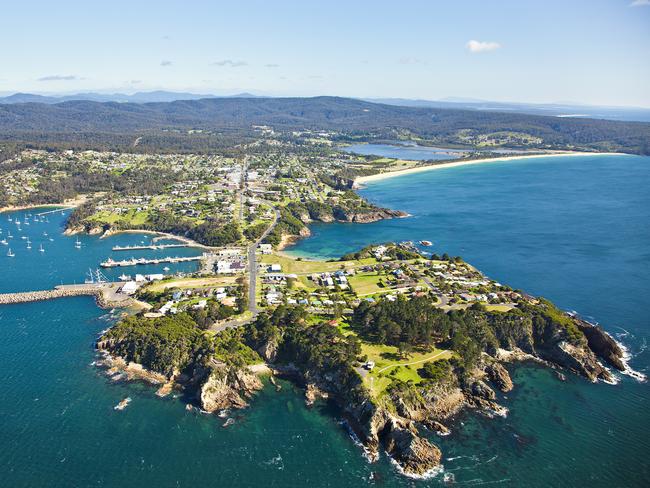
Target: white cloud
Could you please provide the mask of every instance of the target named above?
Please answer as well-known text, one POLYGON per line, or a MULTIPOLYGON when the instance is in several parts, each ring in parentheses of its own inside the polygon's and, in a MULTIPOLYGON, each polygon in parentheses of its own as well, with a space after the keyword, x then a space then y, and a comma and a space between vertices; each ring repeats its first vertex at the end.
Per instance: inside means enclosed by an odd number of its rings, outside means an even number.
POLYGON ((45 76, 37 79, 37 81, 41 82, 52 81, 72 81, 82 79, 77 76, 73 75, 48 75, 50 76, 45 76))
POLYGON ((424 64, 423 61, 418 58, 405 56, 399 59, 398 58, 398 63, 404 65, 424 64))
POLYGON ((632 7, 647 6, 650 6, 650 0, 635 0, 630 3, 631 8, 632 7))
POLYGON ((495 50, 500 48, 501 46, 499 43, 490 41, 483 41, 471 40, 465 45, 470 52, 475 53, 486 52, 495 50))
POLYGON ((164 67, 171 66, 172 64, 172 62, 167 60, 163 60, 162 62, 161 60, 160 66, 164 67))
POLYGON ((226 66, 235 68, 236 67, 246 66, 248 64, 244 61, 237 61, 230 59, 224 59, 226 60, 217 61, 212 63, 212 65, 217 66, 226 66))

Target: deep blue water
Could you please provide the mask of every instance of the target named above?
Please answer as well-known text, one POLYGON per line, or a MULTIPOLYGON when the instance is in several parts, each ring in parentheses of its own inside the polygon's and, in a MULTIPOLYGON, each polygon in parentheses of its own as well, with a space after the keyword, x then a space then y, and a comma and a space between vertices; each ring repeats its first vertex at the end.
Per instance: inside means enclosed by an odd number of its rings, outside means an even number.
MULTIPOLYGON (((118 314, 98 309, 90 298, 80 297, 53 301, 0 307, 0 486, 272 486, 438 486, 442 477, 416 482, 400 477, 386 460, 368 465, 335 416, 323 406, 306 410, 300 391, 285 383, 281 393, 267 387, 229 428, 222 428, 223 419, 186 412, 180 398, 159 399, 148 385, 113 383, 94 366, 93 340, 118 314), (134 399, 127 409, 118 413, 112 407, 128 395, 134 399), (367 481, 374 471, 377 481, 367 481)), ((637 157, 588 157, 535 160, 446 169, 373 183, 362 193, 381 205, 407 210, 413 217, 371 224, 314 226, 314 237, 297 244, 292 253, 334 257, 374 241, 432 239, 435 251, 459 254, 494 278, 548 297, 563 307, 593 317, 624 341, 635 355, 630 364, 645 372, 650 358, 644 351, 649 329, 650 227, 650 159, 637 157)), ((559 382, 548 370, 520 366, 513 371, 516 389, 501 401, 511 409, 508 418, 491 420, 468 413, 458 420, 450 437, 433 439, 443 450, 445 472, 453 474, 459 485, 499 484, 503 486, 647 486, 650 479, 649 454, 648 387, 624 376, 619 386, 592 384, 570 375, 567 382, 559 382)), ((105 240, 83 235, 81 251, 74 248, 74 237, 61 237, 64 215, 51 214, 50 224, 23 226, 32 236, 33 248, 30 255, 20 237, 13 237, 16 258, 5 258, 6 248, 0 246, 0 292, 47 288, 58 283, 83 280, 85 271, 110 255, 112 245, 141 242, 142 235, 118 235, 105 240), (44 242, 46 253, 37 252, 43 229, 56 240, 44 242)), ((0 229, 7 230, 6 215, 0 215, 0 229)))
MULTIPOLYGON (((288 252, 298 255, 333 258, 373 242, 433 240, 432 252, 460 255, 491 277, 534 294, 546 296, 565 309, 573 310, 602 324, 631 350, 633 368, 647 373, 650 359, 646 346, 650 330, 650 158, 631 156, 589 156, 581 157, 555 157, 449 168, 375 181, 360 193, 377 204, 410 212, 411 217, 368 224, 344 224, 312 225, 313 237, 300 242, 288 252)), ((454 472, 458 481, 479 478, 485 481, 509 478, 514 486, 641 486, 649 483, 650 423, 648 386, 624 376, 619 386, 593 385, 572 376, 566 384, 556 380, 546 371, 522 366, 515 371, 515 382, 519 385, 505 403, 512 411, 508 419, 488 422, 472 417, 465 428, 440 442, 447 456, 476 455, 483 462, 492 451, 498 457, 491 463, 454 472)))

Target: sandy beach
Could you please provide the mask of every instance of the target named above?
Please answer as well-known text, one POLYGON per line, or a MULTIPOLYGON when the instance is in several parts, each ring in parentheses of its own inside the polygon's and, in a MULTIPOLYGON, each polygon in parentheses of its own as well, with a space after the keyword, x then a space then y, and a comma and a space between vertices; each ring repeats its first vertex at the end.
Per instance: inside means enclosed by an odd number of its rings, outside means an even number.
POLYGON ((623 155, 626 153, 614 153, 566 151, 559 151, 540 154, 526 155, 512 155, 493 158, 454 161, 441 163, 437 164, 420 166, 408 169, 381 173, 355 178, 354 187, 358 188, 367 183, 409 174, 417 173, 434 170, 462 166, 498 162, 502 162, 527 159, 545 158, 559 156, 568 156, 572 157, 581 156, 592 156, 623 155))

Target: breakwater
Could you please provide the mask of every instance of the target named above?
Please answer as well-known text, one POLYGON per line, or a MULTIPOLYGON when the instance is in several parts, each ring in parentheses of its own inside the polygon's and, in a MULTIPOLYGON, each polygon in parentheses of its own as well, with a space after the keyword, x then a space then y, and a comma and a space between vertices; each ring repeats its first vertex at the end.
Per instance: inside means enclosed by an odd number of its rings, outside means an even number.
POLYGON ((6 293, 0 294, 0 305, 5 305, 41 301, 67 297, 84 296, 94 296, 97 300, 98 304, 103 307, 126 306, 132 303, 131 297, 125 294, 119 292, 121 284, 115 283, 102 283, 100 284, 66 285, 58 286, 51 290, 46 290, 6 293))

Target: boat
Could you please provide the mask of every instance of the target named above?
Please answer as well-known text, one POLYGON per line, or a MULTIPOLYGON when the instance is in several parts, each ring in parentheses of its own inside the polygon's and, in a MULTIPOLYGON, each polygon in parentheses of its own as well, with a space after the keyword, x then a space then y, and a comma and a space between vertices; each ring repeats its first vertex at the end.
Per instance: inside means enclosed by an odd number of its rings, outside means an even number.
POLYGON ((118 410, 121 411, 125 409, 129 404, 131 402, 131 398, 129 396, 118 403, 119 404, 114 407, 114 410, 118 410))
POLYGON ((427 247, 432 246, 432 242, 427 240, 421 240, 419 243, 423 246, 427 247))
POLYGON ((75 241, 75 246, 77 249, 81 248, 81 243, 77 237, 76 243, 75 241))
POLYGON ((31 249, 31 243, 29 240, 27 243, 27 249, 31 249))
POLYGON ((164 268, 163 266, 163 271, 167 272, 171 269, 169 267, 165 266, 164 268))
POLYGON ((8 241, 5 239, 4 239, 0 241, 0 244, 4 245, 8 245, 8 241))
POLYGON ((45 252, 45 250, 42 245, 42 243, 39 248, 40 253, 41 252, 45 252))
POLYGON ((130 276, 123 273, 119 277, 120 281, 128 281, 132 278, 130 276))
POLYGON ((7 254, 8 257, 14 257, 15 255, 12 251, 10 247, 7 254))

